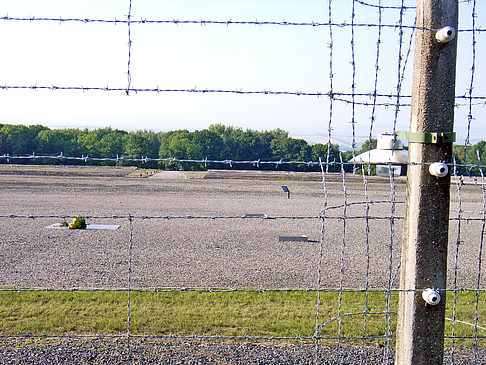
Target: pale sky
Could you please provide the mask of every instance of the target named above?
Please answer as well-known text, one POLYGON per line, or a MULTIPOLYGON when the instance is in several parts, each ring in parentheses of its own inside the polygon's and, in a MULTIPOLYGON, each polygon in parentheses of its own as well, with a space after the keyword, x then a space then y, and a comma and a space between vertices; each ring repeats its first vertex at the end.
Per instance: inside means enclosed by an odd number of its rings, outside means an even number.
MULTIPOLYGON (((131 24, 130 31, 132 44, 130 62, 131 87, 142 89, 174 89, 315 92, 327 93, 330 89, 330 27, 258 25, 174 24, 131 24)), ((246 95, 215 93, 133 92, 127 97, 125 92, 87 91, 11 90, 0 89, 1 111, 0 123, 42 124, 51 127, 110 127, 128 130, 146 129, 157 131, 180 129, 202 129, 216 123, 261 130, 280 128, 297 137, 307 136, 312 142, 327 141, 329 121, 329 98, 312 96, 246 95)), ((128 27, 126 23, 21 21, 0 19, 0 86, 36 86, 128 88, 128 27)), ((328 0, 132 0, 131 20, 157 20, 274 21, 328 23, 328 0)), ((130 0, 2 0, 0 17, 127 20, 130 0)), ((374 88, 378 27, 354 27, 355 84, 357 93, 372 93, 374 88)), ((399 33, 397 28, 382 28, 377 92, 385 94, 397 94, 399 33)), ((351 27, 333 27, 333 92, 351 93, 352 73, 351 27)), ((471 80, 472 52, 472 32, 459 32, 456 96, 467 94, 471 80)), ((331 122, 333 143, 349 144, 353 134, 351 105, 335 100, 331 122)), ((474 96, 486 96, 484 61, 486 44, 484 32, 476 32, 476 61, 474 96)), ((377 106, 372 135, 393 131, 394 107, 377 106)), ((372 107, 355 106, 355 132, 358 142, 369 136, 372 107)), ((335 0, 331 2, 333 23, 352 23, 352 0, 335 0)), ((473 105, 472 140, 484 139, 486 134, 485 105, 473 105)), ((378 9, 355 2, 355 23, 378 24, 378 9)), ((466 136, 468 108, 466 100, 459 100, 455 122, 459 144, 466 136)), ((472 1, 460 3, 460 29, 471 29, 472 1)), ((412 51, 406 65, 402 94, 411 95, 412 51)), ((476 0, 476 28, 486 26, 486 3, 476 0)), ((387 9, 382 12, 382 24, 395 25, 399 22, 399 10, 387 9)), ((402 106, 397 121, 397 130, 408 130, 410 108, 402 106)), ((405 64, 411 33, 405 28, 402 43, 402 71, 405 64)), ((413 25, 414 9, 406 9, 403 20, 404 25, 413 25)), ((399 0, 381 0, 384 5, 401 5, 399 0)), ((355 101, 372 102, 370 97, 357 97, 355 101)), ((415 1, 407 0, 406 6, 414 6, 415 1)), ((366 0, 370 4, 377 4, 379 0, 366 0)), ((393 99, 378 100, 395 103, 393 99)))

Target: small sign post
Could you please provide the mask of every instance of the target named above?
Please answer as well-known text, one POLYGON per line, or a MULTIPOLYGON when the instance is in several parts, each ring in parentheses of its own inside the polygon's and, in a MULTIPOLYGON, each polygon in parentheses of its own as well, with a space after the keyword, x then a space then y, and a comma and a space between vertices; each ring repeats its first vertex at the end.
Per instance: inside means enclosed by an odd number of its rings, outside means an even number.
POLYGON ((288 187, 286 186, 282 186, 282 190, 287 193, 288 197, 289 200, 290 198, 290 191, 288 187))

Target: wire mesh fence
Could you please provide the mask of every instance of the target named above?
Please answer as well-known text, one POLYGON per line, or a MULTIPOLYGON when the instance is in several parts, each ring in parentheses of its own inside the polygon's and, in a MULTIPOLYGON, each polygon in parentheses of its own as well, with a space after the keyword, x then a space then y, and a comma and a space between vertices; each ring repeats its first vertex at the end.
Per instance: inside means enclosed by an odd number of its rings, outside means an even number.
MULTIPOLYGON (((40 181, 33 187, 20 178, 4 177, 1 192, 6 203, 0 214, 3 266, 0 292, 15 321, 37 316, 21 308, 31 302, 47 311, 40 303, 52 301, 54 306, 68 302, 86 305, 88 314, 68 306, 68 312, 94 326, 73 325, 74 330, 59 321, 49 324, 49 315, 36 314, 45 323, 27 322, 24 327, 7 322, 0 331, 1 339, 47 339, 122 338, 127 363, 134 361, 133 341, 149 339, 301 341, 312 346, 312 359, 315 363, 326 362, 324 349, 332 345, 334 362, 346 364, 350 344, 359 349, 353 363, 366 363, 371 357, 369 348, 376 345, 381 363, 391 363, 395 339, 401 240, 405 197, 404 179, 393 175, 379 179, 358 172, 366 167, 342 161, 289 161, 186 159, 152 156, 138 158, 49 155, 11 155, 4 153, 0 160, 7 163, 36 160, 127 163, 176 162, 205 165, 250 166, 312 165, 321 168, 321 180, 318 184, 289 182, 298 191, 290 200, 276 192, 281 182, 236 182, 232 188, 216 180, 193 180, 194 184, 142 182, 138 188, 117 188, 104 180, 100 183, 70 180, 64 182, 40 181), (116 230, 101 233, 46 229, 53 223, 74 218, 73 209, 81 210, 89 222, 121 226, 116 230), (308 241, 302 244, 279 242, 279 235, 305 235, 308 241), (90 307, 81 294, 91 295, 91 301, 110 302, 112 308, 90 307), (339 167, 341 173, 329 175, 329 167, 339 167), (116 317, 103 328, 103 317, 116 317), (344 170, 352 166, 353 176, 344 170), (58 189, 59 196, 48 189, 58 189), (69 204, 57 203, 64 198, 69 204)), ((339 22, 343 11, 332 1, 327 1, 327 21, 295 21, 199 20, 134 18, 132 8, 138 1, 129 0, 127 17, 120 19, 70 17, 0 16, 1 24, 38 23, 126 26, 127 45, 126 84, 113 86, 0 82, 2 92, 105 92, 131 95, 181 93, 316 97, 326 102, 328 115, 324 116, 328 141, 333 142, 333 129, 344 118, 350 124, 351 148, 354 157, 358 149, 358 136, 365 134, 369 141, 382 126, 394 133, 408 116, 411 95, 409 62, 415 30, 413 1, 349 1, 347 21, 339 22), (327 91, 167 87, 139 84, 133 66, 137 36, 134 28, 148 25, 303 28, 327 32, 329 81, 327 91), (359 45, 364 33, 376 41, 372 58, 359 45), (345 78, 338 72, 344 45, 351 68, 345 78), (396 61, 386 66, 382 55, 393 50, 396 61), (370 122, 361 122, 366 113, 370 122), (391 84, 380 81, 394 78, 391 84), (372 77, 363 79, 364 71, 372 77)), ((482 301, 484 289, 483 241, 486 224, 486 194, 481 153, 471 155, 475 113, 480 114, 486 97, 476 92, 479 37, 485 32, 480 28, 476 1, 464 1, 459 4, 471 23, 459 26, 458 36, 469 41, 468 67, 458 64, 457 119, 468 121, 460 124, 465 134, 463 160, 450 165, 455 198, 451 205, 448 286, 439 290, 447 297, 446 345, 452 349, 447 355, 451 363, 461 363, 460 352, 467 347, 472 363, 482 363, 486 334, 482 301)))

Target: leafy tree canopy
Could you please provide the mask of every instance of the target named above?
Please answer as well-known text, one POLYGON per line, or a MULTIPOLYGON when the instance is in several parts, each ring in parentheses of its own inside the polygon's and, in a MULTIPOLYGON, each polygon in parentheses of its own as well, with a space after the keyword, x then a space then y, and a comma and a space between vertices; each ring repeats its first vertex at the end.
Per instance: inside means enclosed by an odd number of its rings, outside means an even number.
MULTIPOLYGON (((341 152, 337 144, 317 144, 309 145, 305 140, 289 137, 288 132, 279 129, 260 131, 216 124, 212 124, 206 129, 193 131, 177 130, 166 132, 141 131, 129 132, 108 127, 93 130, 83 129, 53 129, 40 125, 25 126, 0 123, 0 155, 20 156, 33 154, 44 155, 84 156, 120 159, 117 163, 123 164, 122 158, 159 158, 169 160, 164 162, 149 162, 142 165, 150 168, 189 169, 199 170, 209 167, 203 163, 185 162, 173 163, 169 159, 190 160, 219 160, 250 161, 244 165, 233 165, 233 168, 242 168, 247 169, 256 168, 254 161, 321 161, 326 167, 326 171, 340 171, 339 160, 348 161, 354 154, 348 151, 341 152)), ((480 176, 479 167, 486 163, 486 142, 482 141, 472 146, 454 146, 453 153, 458 169, 458 173, 480 176), (461 164, 465 163, 475 165, 468 170, 461 164)), ((280 165, 278 169, 290 168, 305 171, 319 171, 321 167, 302 163, 297 165, 280 165)), ((18 163, 75 163, 75 161, 44 159, 46 160, 19 160, 18 163)), ((376 148, 376 138, 364 142, 357 154, 376 148)), ((275 165, 261 165, 257 168, 274 169, 275 165)), ((228 168, 227 164, 215 164, 213 168, 228 168)), ((90 165, 102 162, 89 161, 90 165)))

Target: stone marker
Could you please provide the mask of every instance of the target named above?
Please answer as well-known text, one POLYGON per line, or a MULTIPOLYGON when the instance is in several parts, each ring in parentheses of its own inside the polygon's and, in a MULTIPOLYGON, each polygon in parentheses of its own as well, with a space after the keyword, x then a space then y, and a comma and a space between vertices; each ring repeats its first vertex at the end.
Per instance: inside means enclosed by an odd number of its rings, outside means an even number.
POLYGON ((304 235, 300 236, 279 236, 279 240, 280 242, 289 241, 306 242, 308 241, 308 237, 304 235))

